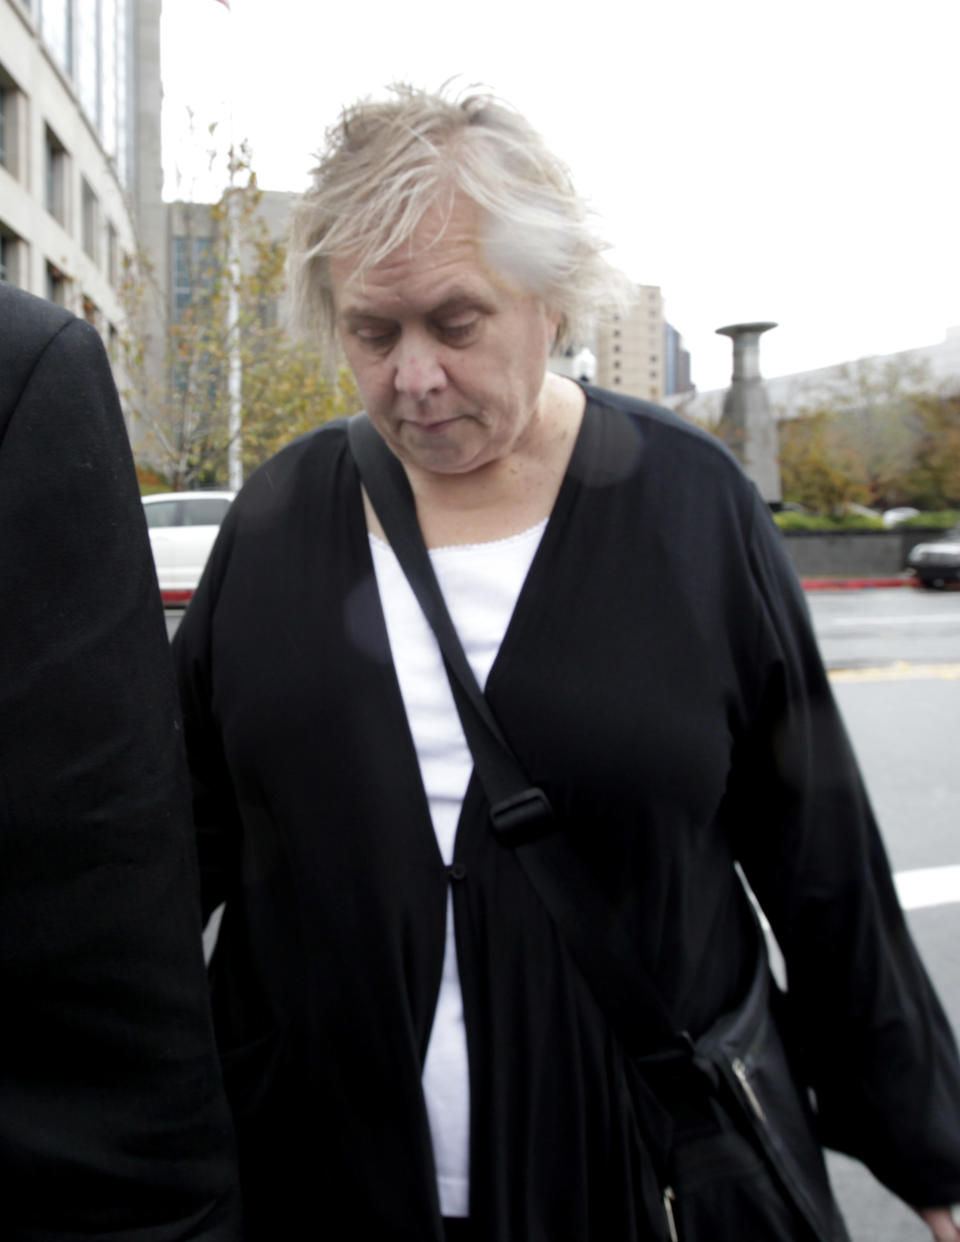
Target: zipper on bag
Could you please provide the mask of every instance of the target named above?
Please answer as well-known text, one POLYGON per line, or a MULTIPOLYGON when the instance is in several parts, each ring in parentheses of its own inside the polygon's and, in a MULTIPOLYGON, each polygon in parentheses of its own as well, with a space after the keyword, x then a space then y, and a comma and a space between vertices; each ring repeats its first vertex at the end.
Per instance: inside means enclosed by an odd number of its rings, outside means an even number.
POLYGON ((666 1186, 663 1192, 663 1204, 667 1223, 670 1242, 679 1242, 679 1238, 677 1230, 673 1206, 676 1196, 672 1187, 666 1186))
POLYGON ((745 1064, 741 1058, 734 1058, 731 1064, 733 1071, 739 1082, 743 1092, 757 1118, 762 1122, 766 1121, 764 1110, 749 1080, 745 1064))

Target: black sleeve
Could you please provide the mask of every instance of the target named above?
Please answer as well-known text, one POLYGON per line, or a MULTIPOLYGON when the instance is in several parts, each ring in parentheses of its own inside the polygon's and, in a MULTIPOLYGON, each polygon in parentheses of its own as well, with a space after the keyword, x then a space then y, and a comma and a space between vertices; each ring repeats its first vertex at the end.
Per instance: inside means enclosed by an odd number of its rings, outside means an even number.
POLYGON ((106 354, 94 329, 71 319, 44 344, 0 413, 0 782, 0 1170, 4 1237, 19 1242, 60 1242, 81 1237, 122 1242, 227 1242, 240 1236, 232 1135, 213 1044, 196 897, 196 870, 180 730, 162 610, 127 438, 106 354))
POLYGON ((953 1035, 906 927, 877 824, 821 660, 802 592, 771 519, 757 508, 752 549, 754 572, 762 605, 754 658, 764 671, 752 726, 738 748, 727 809, 743 868, 773 928, 787 964, 791 1021, 816 1098, 825 1143, 858 1157, 894 1192, 914 1206, 936 1206, 960 1200, 960 1067, 953 1035))

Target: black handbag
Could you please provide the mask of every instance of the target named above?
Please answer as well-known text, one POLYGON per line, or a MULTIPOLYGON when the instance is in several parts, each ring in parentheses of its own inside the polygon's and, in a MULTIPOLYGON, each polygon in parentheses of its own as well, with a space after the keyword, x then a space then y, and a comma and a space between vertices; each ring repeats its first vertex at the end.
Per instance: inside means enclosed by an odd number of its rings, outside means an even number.
POLYGON ((830 1189, 811 1105, 786 1052, 762 931, 757 923, 757 960, 752 982, 743 1002, 696 1039, 677 1031, 651 977, 615 934, 607 902, 569 847, 544 791, 532 784, 509 746, 477 682, 449 614, 417 521, 415 503, 405 471, 362 412, 347 422, 349 444, 367 494, 391 546, 436 637, 479 780, 488 799, 491 828, 502 846, 513 850, 626 1051, 640 1121, 660 1178, 665 1238, 673 1242, 850 1242, 830 1189), (691 1100, 704 1101, 719 1124, 705 1127, 677 1120, 691 1100), (651 1045, 651 1033, 659 1050, 655 1055, 630 1055, 651 1045))

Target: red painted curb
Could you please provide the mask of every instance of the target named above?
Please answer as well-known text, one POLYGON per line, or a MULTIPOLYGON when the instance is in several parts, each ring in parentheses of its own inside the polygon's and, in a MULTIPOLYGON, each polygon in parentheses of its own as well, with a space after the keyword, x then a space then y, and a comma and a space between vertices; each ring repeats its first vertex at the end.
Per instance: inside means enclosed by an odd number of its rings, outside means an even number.
POLYGON ((824 578, 802 579, 801 584, 804 590, 810 591, 819 590, 880 589, 899 587, 912 587, 917 585, 917 581, 912 578, 857 578, 835 579, 824 578))

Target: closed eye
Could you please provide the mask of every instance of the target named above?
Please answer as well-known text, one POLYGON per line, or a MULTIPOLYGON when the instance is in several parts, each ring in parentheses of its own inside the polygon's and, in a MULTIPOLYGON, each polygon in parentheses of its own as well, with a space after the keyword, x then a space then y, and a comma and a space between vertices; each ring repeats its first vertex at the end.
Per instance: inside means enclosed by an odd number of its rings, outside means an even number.
POLYGON ((365 345, 375 349, 385 349, 395 340, 397 329, 385 324, 384 326, 366 326, 354 328, 354 336, 365 345))
POLYGON ((456 345, 468 344, 478 332, 480 321, 479 317, 475 317, 463 322, 456 321, 437 324, 436 332, 438 336, 449 344, 456 345))

